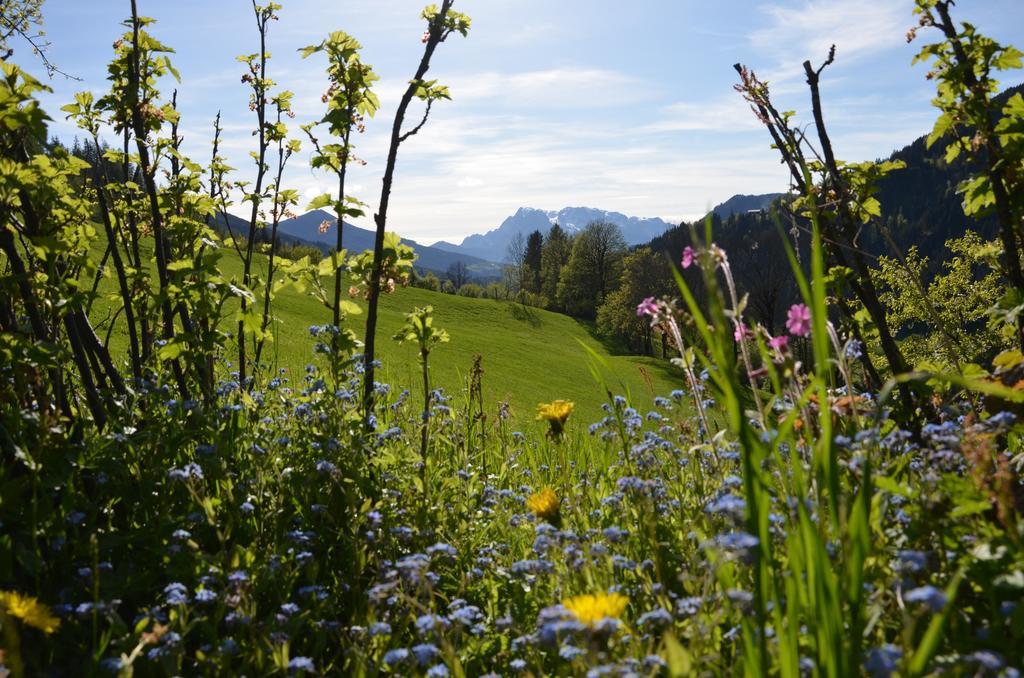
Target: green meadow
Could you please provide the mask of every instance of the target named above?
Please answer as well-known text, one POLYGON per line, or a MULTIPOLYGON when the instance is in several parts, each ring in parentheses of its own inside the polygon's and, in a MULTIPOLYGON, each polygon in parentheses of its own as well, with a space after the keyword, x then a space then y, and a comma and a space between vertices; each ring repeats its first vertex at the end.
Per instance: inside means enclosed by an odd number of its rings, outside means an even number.
MULTIPOLYGON (((419 395, 420 372, 415 346, 391 340, 405 321, 405 314, 417 307, 433 306, 436 326, 448 331, 451 340, 433 352, 430 361, 432 384, 458 396, 464 392, 475 355, 482 355, 484 398, 490 414, 502 401, 510 404, 513 423, 519 426, 532 425, 536 404, 562 398, 576 403, 573 420, 588 423, 602 418, 601 406, 607 399, 602 383, 615 394, 628 395, 637 407, 650 408, 655 396, 666 396, 683 385, 682 375, 663 360, 624 354, 593 335, 587 324, 564 315, 503 300, 467 298, 408 286, 382 298, 376 350, 383 366, 377 379, 419 395)), ((330 311, 310 294, 289 285, 276 295, 273 307, 272 341, 266 346, 264 360, 274 371, 283 369, 293 383, 299 382, 312 358, 316 340, 309 332, 310 326, 330 323, 330 311)), ((104 320, 116 306, 116 281, 109 266, 99 289, 104 296, 94 306, 93 319, 102 335, 107 331, 104 320)), ((220 269, 224 278, 241 277, 241 264, 235 251, 226 243, 220 269)), ((117 355, 126 356, 126 335, 115 326, 110 346, 117 355)), ((346 324, 363 337, 365 314, 350 316, 346 324)), ((266 258, 259 256, 257 266, 265 276, 266 258)), ((224 331, 234 331, 233 323, 226 321, 224 331)), ((333 281, 325 280, 325 287, 332 288, 333 281)), ((231 357, 234 342, 225 352, 231 357)), ((364 309, 363 299, 353 299, 364 309)))

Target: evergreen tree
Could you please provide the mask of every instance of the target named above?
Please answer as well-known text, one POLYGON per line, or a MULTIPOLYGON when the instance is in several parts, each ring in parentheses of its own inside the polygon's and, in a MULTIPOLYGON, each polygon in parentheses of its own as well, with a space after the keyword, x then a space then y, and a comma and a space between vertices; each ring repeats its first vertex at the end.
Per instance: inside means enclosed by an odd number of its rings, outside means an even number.
POLYGON ((524 269, 522 279, 523 289, 529 292, 540 292, 542 256, 544 240, 543 235, 539 230, 535 230, 527 238, 523 260, 524 269))
POLYGON ((557 302, 557 293, 562 268, 568 261, 571 250, 571 242, 565 231, 556 223, 552 226, 542 247, 540 271, 540 292, 546 300, 549 308, 560 310, 561 308, 557 302))

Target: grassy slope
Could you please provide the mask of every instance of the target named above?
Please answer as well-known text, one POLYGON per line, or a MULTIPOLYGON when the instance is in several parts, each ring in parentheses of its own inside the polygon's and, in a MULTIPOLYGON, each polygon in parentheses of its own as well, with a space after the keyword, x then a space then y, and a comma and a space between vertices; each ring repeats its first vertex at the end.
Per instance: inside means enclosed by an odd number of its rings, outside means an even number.
MULTIPOLYGON (((536 404, 559 398, 576 401, 575 422, 585 424, 601 419, 600 406, 607 398, 588 368, 590 359, 581 342, 599 354, 607 364, 601 368, 604 381, 614 393, 629 393, 639 408, 648 408, 654 395, 666 395, 682 383, 663 362, 644 357, 611 355, 580 323, 564 315, 502 301, 466 298, 408 287, 382 299, 378 331, 378 356, 384 365, 378 379, 399 388, 409 388, 418 399, 419 367, 413 345, 400 345, 391 339, 404 322, 404 314, 418 306, 433 305, 436 326, 448 330, 451 340, 431 354, 431 372, 434 385, 445 387, 451 394, 461 394, 475 353, 483 355, 483 391, 489 414, 501 399, 510 401, 516 426, 524 426, 532 419, 536 404)), ((276 367, 288 369, 293 383, 299 383, 307 363, 312 362, 314 341, 307 328, 330 321, 330 312, 308 294, 301 294, 290 287, 276 296, 274 310, 279 321, 274 325, 275 339, 265 350, 266 359, 276 367)), ((222 262, 225 275, 241 277, 240 261, 228 247, 222 262)), ((349 318, 349 324, 362 338, 366 314, 349 318)), ((98 301, 95 318, 106 317, 111 302, 98 301)), ((116 330, 112 348, 123 354, 126 343, 116 330)), ((103 292, 116 293, 116 281, 107 278, 101 286, 103 292)))

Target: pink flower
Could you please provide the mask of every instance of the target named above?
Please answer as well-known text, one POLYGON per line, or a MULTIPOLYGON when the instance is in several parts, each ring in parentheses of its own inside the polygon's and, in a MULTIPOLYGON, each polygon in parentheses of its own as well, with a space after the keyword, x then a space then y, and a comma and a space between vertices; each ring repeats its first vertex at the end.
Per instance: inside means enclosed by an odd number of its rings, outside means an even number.
POLYGON ((811 332, 811 316, 810 311, 807 306, 802 304, 795 304, 788 309, 786 325, 788 331, 795 336, 809 336, 811 332))
POLYGON ((658 312, 658 307, 654 300, 654 297, 646 297, 637 307, 637 316, 640 317, 647 315, 653 316, 658 312))
POLYGON ((745 337, 751 336, 751 333, 746 326, 740 323, 737 323, 734 330, 734 340, 738 343, 742 341, 745 337))
POLYGON ((695 261, 696 253, 691 246, 686 246, 682 253, 681 265, 683 269, 689 268, 695 261))
POLYGON ((784 335, 780 335, 775 337, 770 338, 768 343, 771 348, 778 351, 783 351, 787 348, 788 344, 788 337, 784 335))

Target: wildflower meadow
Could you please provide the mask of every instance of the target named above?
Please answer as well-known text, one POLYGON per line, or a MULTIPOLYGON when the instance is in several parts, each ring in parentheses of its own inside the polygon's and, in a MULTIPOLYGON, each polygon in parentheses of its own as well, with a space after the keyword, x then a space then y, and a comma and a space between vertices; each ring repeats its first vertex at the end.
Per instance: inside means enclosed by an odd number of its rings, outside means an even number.
POLYGON ((346 173, 362 123, 378 110, 373 69, 361 61, 359 41, 339 30, 302 53, 327 64, 322 119, 294 124, 290 96, 272 80, 266 43, 281 6, 252 4, 261 52, 239 58, 244 85, 252 90, 254 182, 237 182, 218 148, 219 122, 206 165, 181 152, 171 48, 134 0, 109 65, 108 93, 83 92, 60 111, 43 111, 37 96, 46 85, 5 58, 0 94, 0 675, 692 676, 1019 676, 1024 664, 1023 334, 1019 249, 1024 229, 1024 98, 994 106, 996 71, 1020 69, 1022 54, 950 19, 953 2, 915 0, 912 21, 937 90, 938 119, 931 141, 972 159, 962 192, 968 208, 998 213, 1001 238, 984 246, 1003 296, 991 299, 984 362, 912 355, 886 314, 881 275, 857 257, 857 233, 878 214, 873 185, 890 167, 834 159, 815 86, 824 69, 807 65, 817 123, 803 127, 775 108, 768 85, 742 66, 738 88, 792 177, 792 191, 770 211, 797 296, 776 329, 755 320, 710 218, 691 226, 686 246, 669 260, 672 293, 647 292, 624 312, 664 342, 674 387, 654 395, 652 408, 620 388, 604 357, 588 345, 570 346, 588 359, 602 415, 595 422, 563 393, 550 392, 527 418, 513 419, 480 359, 454 383, 436 384, 432 368, 457 336, 443 325, 444 296, 409 311, 394 337, 377 330, 379 298, 398 304, 414 272, 413 250, 387 229, 388 203, 403 142, 430 133, 429 115, 459 93, 426 76, 435 51, 471 35, 471 20, 448 0, 423 10, 423 55, 398 105, 379 201, 372 207, 346 194, 346 173), (340 190, 312 201, 344 217, 374 213, 375 249, 349 254, 338 228, 336 247, 318 261, 276 255, 277 225, 300 204, 284 170, 302 145, 340 190), (280 370, 271 360, 275 306, 286 293, 315 297, 322 312, 307 323, 314 346, 302 372, 280 370), (49 116, 68 116, 96 149, 96 167, 46 141, 49 116), (382 344, 395 341, 416 356, 408 383, 383 383, 382 344), (239 194, 248 233, 224 226, 226 208, 239 194), (106 337, 97 328, 99 307, 118 309, 106 337))

